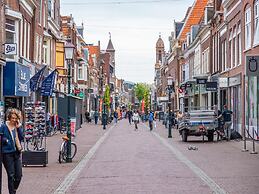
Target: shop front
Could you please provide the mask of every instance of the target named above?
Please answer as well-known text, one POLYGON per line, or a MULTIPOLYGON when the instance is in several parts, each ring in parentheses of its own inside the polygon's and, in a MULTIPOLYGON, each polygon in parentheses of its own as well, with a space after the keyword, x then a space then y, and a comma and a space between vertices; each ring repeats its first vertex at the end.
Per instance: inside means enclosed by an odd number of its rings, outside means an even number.
POLYGON ((17 109, 23 110, 23 105, 25 100, 24 97, 28 97, 29 95, 29 87, 30 73, 30 68, 27 66, 14 62, 6 62, 6 64, 3 69, 3 74, 5 75, 3 78, 3 94, 4 98, 5 110, 10 107, 19 108, 17 109))

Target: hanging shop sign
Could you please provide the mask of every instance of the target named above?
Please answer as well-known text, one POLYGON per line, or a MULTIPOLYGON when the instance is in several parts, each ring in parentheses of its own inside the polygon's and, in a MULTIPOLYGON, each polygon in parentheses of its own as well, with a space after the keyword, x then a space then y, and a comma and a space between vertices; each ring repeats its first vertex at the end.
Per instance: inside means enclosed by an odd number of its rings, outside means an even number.
POLYGON ((5 44, 4 45, 4 54, 7 55, 17 55, 17 44, 15 43, 7 43, 5 44))
POLYGON ((230 87, 238 85, 242 84, 241 83, 241 75, 236 75, 238 76, 230 77, 229 78, 229 85, 228 86, 230 87))
POLYGON ((196 82, 198 84, 206 84, 207 80, 208 79, 197 79, 196 82))
POLYGON ((6 62, 6 66, 4 66, 4 69, 3 74, 5 75, 3 78, 3 92, 4 96, 29 96, 29 88, 30 72, 30 68, 26 66, 19 64, 15 62, 6 62))
POLYGON ((219 86, 220 88, 224 88, 228 87, 228 78, 226 77, 220 77, 219 80, 219 86))
POLYGON ((259 56, 246 56, 246 75, 249 76, 259 76, 259 56))
POLYGON ((206 91, 209 91, 216 92, 218 88, 217 86, 217 82, 206 82, 206 91))

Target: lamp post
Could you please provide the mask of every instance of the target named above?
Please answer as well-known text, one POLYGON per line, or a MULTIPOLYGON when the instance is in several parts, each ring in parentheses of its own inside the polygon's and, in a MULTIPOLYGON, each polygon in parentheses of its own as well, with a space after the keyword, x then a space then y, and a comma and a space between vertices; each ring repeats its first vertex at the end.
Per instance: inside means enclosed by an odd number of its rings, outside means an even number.
POLYGON ((169 75, 167 79, 168 83, 168 102, 169 118, 169 123, 168 134, 168 138, 172 138, 172 134, 171 127, 172 129, 172 124, 171 119, 172 121, 171 105, 171 94, 173 87, 172 89, 173 85, 173 77, 172 77, 169 75))
POLYGON ((68 92, 67 112, 67 135, 68 139, 67 150, 67 155, 66 162, 70 163, 71 161, 72 163, 71 152, 71 134, 70 117, 70 104, 71 86, 71 65, 73 57, 74 49, 75 48, 73 44, 71 43, 66 43, 64 49, 65 47, 65 58, 67 62, 68 68, 68 92))

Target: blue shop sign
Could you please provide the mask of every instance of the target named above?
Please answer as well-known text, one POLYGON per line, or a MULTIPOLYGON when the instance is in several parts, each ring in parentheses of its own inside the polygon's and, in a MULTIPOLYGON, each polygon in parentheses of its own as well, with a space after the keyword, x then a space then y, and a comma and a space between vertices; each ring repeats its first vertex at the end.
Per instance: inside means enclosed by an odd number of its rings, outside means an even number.
POLYGON ((3 95, 6 96, 29 96, 29 87, 30 73, 30 68, 26 66, 19 64, 15 62, 6 62, 6 66, 4 66, 3 77, 3 95))

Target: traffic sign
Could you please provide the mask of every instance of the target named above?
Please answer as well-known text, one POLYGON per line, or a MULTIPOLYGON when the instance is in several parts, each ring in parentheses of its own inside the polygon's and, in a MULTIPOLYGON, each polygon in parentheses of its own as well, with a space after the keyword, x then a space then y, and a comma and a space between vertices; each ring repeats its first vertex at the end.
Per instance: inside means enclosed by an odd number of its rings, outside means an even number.
POLYGON ((249 76, 259 76, 259 56, 246 56, 246 75, 249 76))

